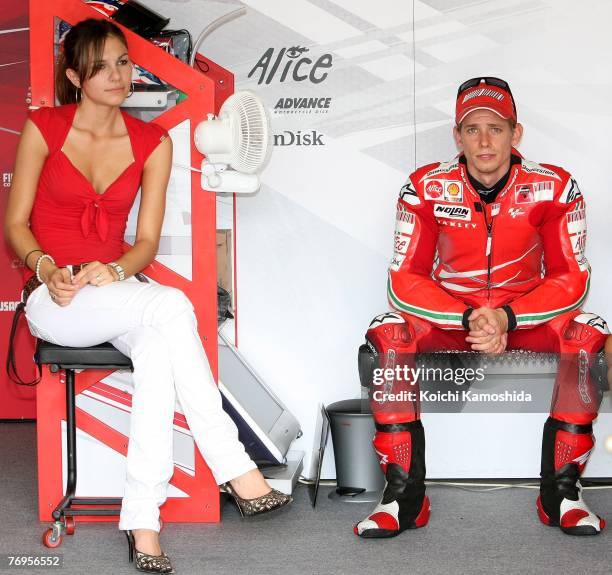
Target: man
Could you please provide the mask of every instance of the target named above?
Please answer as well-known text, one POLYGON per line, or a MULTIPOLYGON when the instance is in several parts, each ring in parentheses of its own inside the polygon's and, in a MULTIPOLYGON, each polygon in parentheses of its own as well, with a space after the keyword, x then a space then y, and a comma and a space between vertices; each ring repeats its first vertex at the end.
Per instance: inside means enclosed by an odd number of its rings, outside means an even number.
MULTIPOLYGON (((384 314, 373 319, 360 352, 360 376, 363 384, 372 387, 373 369, 414 362, 414 353, 447 349, 499 353, 508 348, 561 353, 550 416, 543 427, 541 485, 536 508, 541 521, 572 535, 596 535, 602 530, 606 522, 590 511, 583 500, 579 480, 594 444, 591 424, 597 414, 600 396, 588 372, 594 355, 601 351, 609 333, 604 319, 579 311, 589 288, 590 268, 584 254, 586 235, 585 203, 575 180, 563 168, 526 161, 515 149, 523 133, 509 85, 501 79, 485 77, 468 80, 458 89, 454 137, 461 154, 451 162, 426 165, 412 174, 401 190, 397 208, 394 256, 389 269, 388 298, 397 313, 384 314)), ((425 445, 417 394, 404 401, 381 401, 370 395, 376 426, 375 445, 387 483, 381 502, 369 516, 355 526, 355 534, 369 538, 389 537, 428 524, 430 502, 425 494, 425 445)), ((414 382, 401 382, 397 371, 387 390, 415 389, 414 382)))

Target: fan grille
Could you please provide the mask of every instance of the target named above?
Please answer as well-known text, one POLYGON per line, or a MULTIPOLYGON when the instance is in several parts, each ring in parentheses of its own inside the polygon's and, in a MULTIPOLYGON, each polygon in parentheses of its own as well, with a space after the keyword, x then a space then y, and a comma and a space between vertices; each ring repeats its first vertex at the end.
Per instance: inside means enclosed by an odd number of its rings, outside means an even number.
POLYGON ((232 120, 234 135, 237 145, 231 163, 233 168, 244 173, 255 173, 262 167, 265 162, 269 148, 269 135, 268 118, 265 108, 259 98, 253 93, 249 91, 242 91, 231 96, 222 106, 220 114, 227 113, 232 120))

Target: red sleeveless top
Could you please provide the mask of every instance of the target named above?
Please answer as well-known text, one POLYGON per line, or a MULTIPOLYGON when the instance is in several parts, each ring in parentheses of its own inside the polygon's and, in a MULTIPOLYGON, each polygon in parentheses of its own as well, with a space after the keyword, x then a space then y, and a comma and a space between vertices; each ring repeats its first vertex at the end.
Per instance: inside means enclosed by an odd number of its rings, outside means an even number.
MULTIPOLYGON (((58 267, 97 260, 106 263, 118 259, 124 252, 123 245, 127 219, 140 186, 144 164, 151 153, 168 134, 166 130, 157 124, 144 122, 121 110, 131 144, 134 161, 108 187, 102 194, 96 193, 91 183, 70 161, 61 149, 71 128, 77 107, 76 103, 52 108, 46 107, 30 112, 29 117, 39 129, 48 146, 49 152, 40 174, 36 195, 30 217, 30 229, 43 250, 53 257, 58 267)), ((31 277, 34 273, 26 267, 24 279, 31 277)))

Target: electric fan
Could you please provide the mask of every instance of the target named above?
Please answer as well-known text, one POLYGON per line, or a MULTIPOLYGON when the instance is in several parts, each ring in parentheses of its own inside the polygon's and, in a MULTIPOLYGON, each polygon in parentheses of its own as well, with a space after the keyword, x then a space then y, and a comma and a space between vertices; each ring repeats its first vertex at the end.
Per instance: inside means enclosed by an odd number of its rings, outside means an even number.
POLYGON ((266 110, 260 99, 252 91, 241 91, 230 96, 221 107, 218 118, 209 113, 208 119, 196 127, 194 137, 196 148, 207 157, 202 162, 201 186, 204 190, 220 193, 227 192, 245 194, 256 192, 260 186, 259 173, 265 165, 271 151, 269 122, 266 110))

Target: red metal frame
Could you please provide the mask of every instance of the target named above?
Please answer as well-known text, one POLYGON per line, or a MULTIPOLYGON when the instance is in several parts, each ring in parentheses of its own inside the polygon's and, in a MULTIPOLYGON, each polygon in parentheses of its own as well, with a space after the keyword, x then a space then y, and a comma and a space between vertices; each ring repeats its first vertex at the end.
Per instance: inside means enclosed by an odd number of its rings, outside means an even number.
MULTIPOLYGON (((192 235, 192 281, 187 279, 156 261, 142 271, 156 281, 182 289, 193 303, 198 322, 198 328, 214 377, 218 377, 217 336, 216 205, 215 195, 201 190, 199 173, 191 172, 192 235)), ((218 113, 220 106, 234 90, 233 75, 211 61, 199 56, 199 60, 209 66, 205 75, 183 63, 129 30, 120 26, 126 35, 131 59, 187 95, 187 99, 156 118, 155 122, 168 129, 187 119, 191 120, 191 164, 198 167, 203 157, 194 146, 193 133, 197 123, 205 119, 207 113, 218 113)), ((40 520, 51 520, 51 512, 62 497, 62 442, 61 421, 65 419, 64 389, 59 376, 45 368, 37 394, 39 501, 40 520)), ((80 0, 54 0, 50 2, 30 0, 30 45, 32 106, 54 106, 54 35, 55 17, 73 25, 84 18, 106 18, 80 0)), ((189 494, 190 498, 169 498, 161 510, 163 521, 220 521, 219 489, 200 454, 196 449, 194 478, 176 468, 171 483, 189 494)), ((119 453, 126 454, 127 437, 77 408, 77 426, 119 453)), ((88 371, 77 375, 77 394, 98 382, 110 372, 88 371)), ((79 520, 101 521, 100 517, 79 517, 79 520)))

